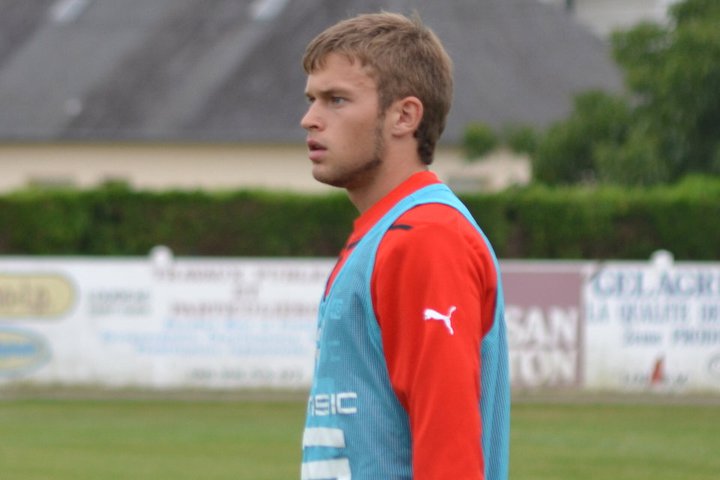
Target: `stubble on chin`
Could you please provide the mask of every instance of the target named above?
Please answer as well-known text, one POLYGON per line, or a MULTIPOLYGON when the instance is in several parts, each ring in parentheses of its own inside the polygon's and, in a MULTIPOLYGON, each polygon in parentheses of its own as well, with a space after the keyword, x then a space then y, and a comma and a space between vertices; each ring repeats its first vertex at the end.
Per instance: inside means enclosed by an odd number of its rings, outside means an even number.
POLYGON ((378 157, 374 157, 352 170, 337 178, 335 186, 350 190, 358 188, 370 182, 382 164, 382 159, 378 157))
POLYGON ((357 164, 343 169, 339 171, 331 172, 325 175, 320 172, 313 171, 313 175, 316 180, 331 186, 350 190, 355 189, 372 182, 374 176, 376 175, 383 163, 384 142, 382 135, 382 118, 379 118, 376 126, 372 156, 361 164, 357 164))

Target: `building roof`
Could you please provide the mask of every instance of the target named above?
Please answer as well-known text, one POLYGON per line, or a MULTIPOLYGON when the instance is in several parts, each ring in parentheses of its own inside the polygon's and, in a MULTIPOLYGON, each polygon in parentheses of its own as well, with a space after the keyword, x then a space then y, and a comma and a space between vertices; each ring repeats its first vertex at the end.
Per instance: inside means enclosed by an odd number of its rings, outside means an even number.
POLYGON ((283 143, 301 142, 304 135, 298 124, 306 105, 303 92, 305 77, 299 62, 305 45, 325 27, 352 14, 382 10, 410 13, 416 10, 444 42, 455 63, 455 100, 443 141, 457 143, 467 122, 481 120, 497 127, 510 122, 542 126, 567 114, 574 93, 592 88, 618 91, 622 86, 619 72, 610 58, 608 45, 572 19, 562 9, 531 0, 243 0, 4 0, 0 6, 0 141, 27 142, 46 141, 173 141, 283 143))

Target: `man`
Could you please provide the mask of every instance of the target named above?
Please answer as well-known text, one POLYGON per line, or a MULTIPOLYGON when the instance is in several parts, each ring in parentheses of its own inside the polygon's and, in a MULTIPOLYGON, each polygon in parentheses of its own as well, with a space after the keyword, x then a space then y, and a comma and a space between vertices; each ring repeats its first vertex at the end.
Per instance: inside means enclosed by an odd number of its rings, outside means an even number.
POLYGON ((429 170, 437 140, 443 131, 452 96, 451 62, 436 36, 419 21, 395 13, 364 14, 336 24, 315 38, 307 47, 302 63, 308 76, 305 92, 310 104, 300 124, 307 132, 307 144, 315 180, 345 189, 360 215, 328 281, 319 312, 316 366, 303 439, 302 480, 348 479, 361 480, 413 479, 418 480, 506 479, 508 467, 509 389, 502 289, 496 258, 488 241, 464 206, 429 170))

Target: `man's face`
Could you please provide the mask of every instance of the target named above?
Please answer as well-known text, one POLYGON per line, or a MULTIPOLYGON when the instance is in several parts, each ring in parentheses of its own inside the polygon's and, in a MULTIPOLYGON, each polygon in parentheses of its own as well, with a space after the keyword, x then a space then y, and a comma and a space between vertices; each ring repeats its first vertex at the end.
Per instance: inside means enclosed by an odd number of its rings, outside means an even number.
POLYGON ((383 118, 379 116, 378 96, 376 83, 359 61, 352 62, 344 56, 337 54, 329 54, 322 68, 309 74, 305 92, 310 104, 301 124, 308 133, 307 140, 310 159, 313 165, 312 172, 315 179, 323 183, 351 190, 364 187, 373 181, 381 168, 383 151, 383 118))

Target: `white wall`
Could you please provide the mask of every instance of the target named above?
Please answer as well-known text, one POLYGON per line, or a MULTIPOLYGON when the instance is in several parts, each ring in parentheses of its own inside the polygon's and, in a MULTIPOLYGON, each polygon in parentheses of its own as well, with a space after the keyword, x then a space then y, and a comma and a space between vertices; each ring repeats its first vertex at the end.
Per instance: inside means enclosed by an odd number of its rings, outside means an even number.
MULTIPOLYGON (((616 29, 627 29, 641 21, 665 22, 667 18, 667 8, 677 0, 574 0, 575 9, 574 13, 579 22, 587 26, 600 36, 606 36, 616 29)), ((566 0, 538 0, 544 3, 548 3, 563 8, 566 4, 566 0)))
MULTIPOLYGON (((30 185, 45 186, 63 185, 84 188, 91 188, 109 180, 126 181, 132 188, 153 190, 172 189, 193 189, 224 190, 242 188, 257 188, 316 193, 328 192, 335 189, 316 182, 311 176, 311 165, 304 146, 168 144, 27 144, 23 145, 0 145, 0 193, 20 189, 30 185)), ((444 182, 457 183, 460 189, 472 189, 499 190, 511 184, 526 184, 530 178, 528 159, 514 158, 509 152, 497 151, 485 161, 467 164, 458 148, 438 148, 432 168, 444 182)))
POLYGON ((19 189, 29 185, 69 185, 88 189, 108 180, 121 180, 138 189, 233 189, 241 187, 275 188, 303 191, 322 191, 328 188, 313 181, 310 174, 310 164, 303 147, 283 146, 255 146, 179 144, 48 144, 33 145, 12 145, 0 146, 0 192, 19 189))

